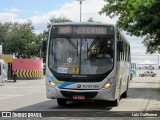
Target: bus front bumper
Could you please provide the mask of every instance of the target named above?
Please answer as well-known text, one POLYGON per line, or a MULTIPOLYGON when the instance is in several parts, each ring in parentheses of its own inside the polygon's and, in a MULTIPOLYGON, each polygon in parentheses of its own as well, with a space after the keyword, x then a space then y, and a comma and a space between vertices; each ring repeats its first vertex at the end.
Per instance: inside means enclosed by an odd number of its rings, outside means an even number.
POLYGON ((55 88, 51 87, 48 87, 47 92, 47 98, 55 99, 58 98, 73 99, 73 96, 77 95, 81 96, 85 96, 85 99, 87 100, 91 99, 89 100, 115 100, 114 93, 113 89, 109 88, 111 89, 107 89, 93 90, 79 90, 65 89, 61 89, 54 87, 55 88))

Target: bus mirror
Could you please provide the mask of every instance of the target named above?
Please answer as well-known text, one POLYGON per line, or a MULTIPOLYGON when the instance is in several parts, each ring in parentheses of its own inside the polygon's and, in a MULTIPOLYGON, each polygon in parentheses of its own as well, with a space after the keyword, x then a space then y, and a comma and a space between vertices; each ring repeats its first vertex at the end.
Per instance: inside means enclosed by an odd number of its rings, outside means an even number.
POLYGON ((42 52, 46 52, 47 46, 47 41, 42 41, 42 43, 41 48, 42 52))
POLYGON ((123 42, 121 41, 118 42, 118 47, 120 52, 123 52, 123 42))

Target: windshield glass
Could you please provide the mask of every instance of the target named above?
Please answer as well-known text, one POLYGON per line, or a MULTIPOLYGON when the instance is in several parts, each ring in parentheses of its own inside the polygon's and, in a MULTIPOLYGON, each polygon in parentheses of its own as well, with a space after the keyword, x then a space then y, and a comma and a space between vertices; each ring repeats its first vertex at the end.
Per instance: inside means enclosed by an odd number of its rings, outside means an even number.
POLYGON ((114 46, 114 41, 113 39, 101 38, 54 38, 50 40, 49 59, 49 67, 53 70, 58 73, 67 74, 85 74, 89 75, 96 74, 101 74, 105 73, 109 71, 113 68, 113 58, 114 54, 113 50, 114 46))

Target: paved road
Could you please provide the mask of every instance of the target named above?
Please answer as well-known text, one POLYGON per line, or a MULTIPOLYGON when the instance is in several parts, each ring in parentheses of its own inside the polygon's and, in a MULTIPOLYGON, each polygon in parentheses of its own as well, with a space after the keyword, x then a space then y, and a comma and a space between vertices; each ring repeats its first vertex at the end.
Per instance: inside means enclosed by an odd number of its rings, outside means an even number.
MULTIPOLYGON (((45 92, 45 81, 44 79, 38 80, 18 80, 15 84, 11 81, 2 86, 0 86, 0 111, 51 111, 55 113, 56 115, 56 111, 85 111, 87 114, 87 110, 91 116, 95 116, 95 114, 99 115, 100 116, 102 112, 119 111, 125 111, 124 114, 128 111, 133 111, 130 113, 136 113, 137 111, 141 112, 156 111, 160 111, 160 77, 154 77, 156 78, 148 77, 135 77, 131 82, 129 88, 128 94, 128 98, 125 99, 121 99, 120 104, 118 107, 111 106, 109 102, 104 105, 104 103, 102 102, 92 102, 70 103, 65 106, 62 107, 58 106, 56 100, 51 100, 46 98, 45 92), (92 111, 92 115, 91 113, 90 111, 92 111)), ((77 112, 73 114, 76 114, 77 116, 81 116, 81 112, 77 112)), ((134 115, 130 114, 128 114, 132 116, 134 115)), ((118 114, 114 114, 112 115, 116 115, 118 114)), ((120 113, 123 114, 123 112, 120 113)))

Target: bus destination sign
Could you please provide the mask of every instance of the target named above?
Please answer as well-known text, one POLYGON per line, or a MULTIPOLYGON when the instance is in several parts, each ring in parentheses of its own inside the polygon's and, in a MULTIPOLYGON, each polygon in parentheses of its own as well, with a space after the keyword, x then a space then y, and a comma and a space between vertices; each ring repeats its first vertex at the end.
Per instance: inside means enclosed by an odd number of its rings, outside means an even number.
POLYGON ((75 29, 75 33, 78 34, 106 34, 107 33, 107 29, 104 27, 77 27, 77 29, 75 29))
POLYGON ((73 26, 59 26, 58 29, 58 34, 63 34, 63 35, 67 34, 65 35, 70 34, 84 35, 82 34, 88 35, 92 34, 99 35, 103 35, 110 34, 112 33, 113 35, 113 27, 107 27, 101 26, 103 27, 99 26, 75 26, 77 27, 73 26))

